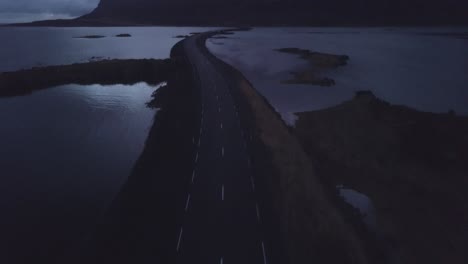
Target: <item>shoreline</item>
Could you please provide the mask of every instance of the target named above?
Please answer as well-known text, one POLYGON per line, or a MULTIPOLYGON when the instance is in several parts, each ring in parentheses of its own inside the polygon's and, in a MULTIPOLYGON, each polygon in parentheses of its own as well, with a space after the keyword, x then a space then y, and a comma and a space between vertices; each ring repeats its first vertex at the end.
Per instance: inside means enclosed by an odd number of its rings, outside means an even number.
POLYGON ((169 59, 162 60, 148 59, 141 59, 117 60, 105 60, 67 65, 36 67, 30 69, 11 72, 6 72, 0 73, 0 97, 6 97, 26 95, 35 91, 61 85, 70 84, 90 85, 95 84, 107 85, 116 84, 134 84, 140 82, 145 82, 151 85, 156 85, 166 80, 170 73, 176 66, 173 60, 169 59))

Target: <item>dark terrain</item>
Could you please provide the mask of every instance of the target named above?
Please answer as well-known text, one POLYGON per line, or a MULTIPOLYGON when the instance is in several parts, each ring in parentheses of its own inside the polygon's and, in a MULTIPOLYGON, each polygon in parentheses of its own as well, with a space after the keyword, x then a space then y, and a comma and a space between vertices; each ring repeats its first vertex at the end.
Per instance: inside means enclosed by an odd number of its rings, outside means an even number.
POLYGON ((468 263, 466 247, 468 240, 468 196, 466 190, 468 186, 468 116, 458 116, 454 113, 438 114, 421 112, 402 106, 392 105, 377 98, 369 92, 360 92, 354 99, 331 108, 319 111, 297 113, 298 120, 293 130, 310 157, 320 176, 322 182, 332 190, 338 185, 343 185, 368 195, 372 200, 376 208, 378 235, 390 258, 397 263, 468 263))

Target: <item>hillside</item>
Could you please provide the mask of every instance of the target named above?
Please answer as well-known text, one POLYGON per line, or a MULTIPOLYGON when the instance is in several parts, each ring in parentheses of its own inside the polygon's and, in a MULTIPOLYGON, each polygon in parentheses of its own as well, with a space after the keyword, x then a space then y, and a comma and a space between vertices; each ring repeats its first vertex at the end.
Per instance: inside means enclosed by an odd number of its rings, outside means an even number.
POLYGON ((315 0, 226 0, 222 1, 212 0, 160 0, 156 1, 146 0, 101 0, 99 6, 91 13, 82 18, 87 19, 95 19, 107 21, 125 21, 134 23, 165 24, 193 24, 234 25, 310 25, 361 24, 370 25, 389 24, 396 25, 459 24, 468 22, 468 2, 457 0, 363 0, 356 1, 338 0, 319 1, 315 0))

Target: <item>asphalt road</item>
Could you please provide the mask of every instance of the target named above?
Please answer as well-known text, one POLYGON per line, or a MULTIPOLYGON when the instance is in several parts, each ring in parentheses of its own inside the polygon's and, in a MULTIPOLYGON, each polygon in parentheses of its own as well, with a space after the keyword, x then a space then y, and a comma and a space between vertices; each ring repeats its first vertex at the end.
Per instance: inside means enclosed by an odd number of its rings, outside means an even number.
POLYGON ((248 153, 247 145, 251 137, 244 128, 239 118, 239 110, 229 88, 230 81, 229 76, 225 76, 206 55, 206 51, 197 43, 203 40, 204 34, 188 38, 184 43, 184 48, 188 59, 192 66, 196 82, 200 87, 202 102, 202 109, 199 135, 193 135, 194 144, 198 147, 197 153, 194 158, 194 168, 187 197, 184 204, 180 204, 183 215, 176 237, 177 244, 173 246, 177 256, 177 263, 241 263, 245 264, 252 263, 264 264, 268 262, 268 252, 262 233, 262 218, 256 196, 255 178, 250 167, 251 163, 248 153))

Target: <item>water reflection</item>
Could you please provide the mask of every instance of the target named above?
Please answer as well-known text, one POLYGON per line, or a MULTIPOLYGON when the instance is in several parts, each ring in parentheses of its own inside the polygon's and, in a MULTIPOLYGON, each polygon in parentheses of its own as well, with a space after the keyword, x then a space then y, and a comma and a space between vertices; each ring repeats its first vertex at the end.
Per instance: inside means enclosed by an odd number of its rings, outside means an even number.
POLYGON ((339 195, 343 198, 345 202, 357 209, 360 213, 363 221, 366 225, 368 229, 375 232, 377 223, 376 222, 376 215, 375 208, 371 199, 367 196, 353 189, 345 188, 340 184, 337 188, 339 192, 339 195))
POLYGON ((0 209, 2 213, 0 220, 0 240, 1 252, 0 263, 13 263, 33 257, 40 259, 57 250, 61 250, 72 244, 77 237, 86 233, 98 216, 110 202, 126 179, 143 148, 155 111, 145 106, 155 88, 141 83, 131 86, 118 85, 108 86, 93 85, 89 86, 67 85, 37 92, 29 96, 0 99, 0 209))

